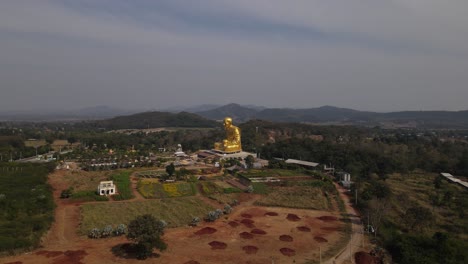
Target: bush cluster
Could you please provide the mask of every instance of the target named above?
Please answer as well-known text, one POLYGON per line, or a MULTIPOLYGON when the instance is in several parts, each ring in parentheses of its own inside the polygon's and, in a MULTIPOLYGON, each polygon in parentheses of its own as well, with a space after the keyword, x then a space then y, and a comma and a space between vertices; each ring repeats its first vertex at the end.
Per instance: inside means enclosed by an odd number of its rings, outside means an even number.
POLYGON ((119 236, 123 235, 127 233, 127 226, 124 224, 119 224, 115 229, 110 225, 105 226, 102 230, 98 228, 92 228, 88 234, 88 237, 94 239, 103 238, 111 236, 119 236))

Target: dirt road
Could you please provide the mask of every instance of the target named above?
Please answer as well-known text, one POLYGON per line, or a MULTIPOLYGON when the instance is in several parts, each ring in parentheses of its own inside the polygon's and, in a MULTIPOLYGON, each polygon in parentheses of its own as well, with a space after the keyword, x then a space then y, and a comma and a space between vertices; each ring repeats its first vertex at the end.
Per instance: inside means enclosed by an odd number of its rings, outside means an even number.
POLYGON ((366 238, 363 233, 363 226, 358 213, 352 206, 349 196, 345 194, 346 190, 337 184, 335 184, 341 198, 345 204, 345 208, 351 222, 351 228, 352 232, 351 234, 351 238, 345 247, 334 257, 324 262, 324 263, 329 264, 354 263, 354 254, 359 251, 365 251, 365 246, 369 244, 366 242, 366 238))

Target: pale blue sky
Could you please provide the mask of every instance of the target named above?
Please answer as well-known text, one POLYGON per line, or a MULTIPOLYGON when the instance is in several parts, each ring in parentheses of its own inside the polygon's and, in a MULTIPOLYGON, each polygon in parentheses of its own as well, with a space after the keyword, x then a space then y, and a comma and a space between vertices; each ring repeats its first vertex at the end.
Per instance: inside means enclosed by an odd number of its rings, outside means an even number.
POLYGON ((420 110, 457 110, 468 109, 468 18, 468 0, 385 0, 308 0, 294 1, 272 0, 62 0, 0 0, 0 111, 48 108, 76 108, 100 105, 134 109, 159 109, 185 105, 190 106, 209 103, 225 104, 230 102, 276 107, 308 108, 329 105, 375 111, 420 110))

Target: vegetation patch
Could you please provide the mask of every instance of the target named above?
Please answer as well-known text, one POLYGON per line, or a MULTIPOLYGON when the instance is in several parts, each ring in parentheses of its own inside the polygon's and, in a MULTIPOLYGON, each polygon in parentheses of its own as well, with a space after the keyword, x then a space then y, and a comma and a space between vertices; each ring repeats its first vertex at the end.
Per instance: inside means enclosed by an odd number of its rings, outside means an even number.
POLYGON ((207 195, 209 195, 217 193, 224 193, 223 188, 222 188, 215 183, 210 181, 204 181, 198 183, 199 190, 200 190, 202 194, 207 195))
POLYGON ((166 183, 160 183, 156 181, 140 180, 138 184, 138 190, 143 197, 148 198, 166 198, 177 197, 190 196, 195 195, 196 191, 193 183, 186 182, 166 183))
POLYGON ((37 246, 42 235, 50 226, 53 219, 53 213, 54 205, 50 186, 46 183, 49 170, 46 165, 28 164, 12 164, 0 163, 0 255, 4 252, 13 253, 18 250, 22 250, 31 249, 37 246))
POLYGON ((271 187, 271 191, 267 195, 256 202, 256 205, 295 208, 305 209, 326 210, 330 209, 329 204, 326 197, 322 191, 318 188, 308 186, 296 187, 271 187))
POLYGON ((117 186, 117 190, 118 194, 112 197, 116 200, 128 200, 134 198, 131 188, 130 176, 131 172, 129 171, 120 171, 120 172, 111 176, 111 180, 113 180, 115 185, 117 186))
POLYGON ((176 227, 188 225, 194 217, 198 217, 202 218, 210 211, 214 209, 197 198, 191 197, 184 197, 173 199, 151 200, 136 202, 104 203, 82 204, 81 209, 82 221, 80 227, 81 234, 87 234, 91 229, 108 225, 117 225, 122 223, 127 225, 135 216, 139 215, 150 214, 159 219, 164 219, 167 223, 169 227, 176 227))

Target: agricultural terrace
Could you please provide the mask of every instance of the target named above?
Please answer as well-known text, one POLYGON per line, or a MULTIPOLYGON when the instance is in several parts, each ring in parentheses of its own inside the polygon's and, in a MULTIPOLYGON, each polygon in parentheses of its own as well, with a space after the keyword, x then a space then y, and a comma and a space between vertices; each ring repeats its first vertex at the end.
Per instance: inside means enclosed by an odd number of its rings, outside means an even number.
POLYGON ((196 194, 196 191, 194 183, 188 182, 161 183, 157 180, 153 179, 141 179, 138 183, 138 190, 141 195, 146 198, 170 198, 177 197, 192 196, 196 194))
POLYGON ((264 195, 260 199, 256 201, 255 205, 306 209, 325 210, 337 210, 338 195, 332 181, 326 176, 318 172, 310 171, 273 169, 271 170, 252 170, 245 173, 242 173, 240 177, 245 177, 251 179, 273 178, 280 181, 268 182, 252 182, 253 190, 255 193, 264 195))
POLYGON ((168 227, 174 227, 187 226, 194 217, 198 217, 203 218, 209 211, 214 209, 195 197, 184 197, 176 199, 172 199, 150 200, 135 202, 103 203, 90 203, 81 205, 81 211, 82 221, 80 227, 80 233, 84 235, 94 228, 102 228, 108 225, 128 224, 132 220, 138 215, 151 214, 159 219, 163 219, 168 223, 168 227))

